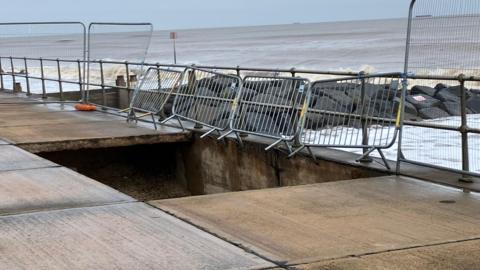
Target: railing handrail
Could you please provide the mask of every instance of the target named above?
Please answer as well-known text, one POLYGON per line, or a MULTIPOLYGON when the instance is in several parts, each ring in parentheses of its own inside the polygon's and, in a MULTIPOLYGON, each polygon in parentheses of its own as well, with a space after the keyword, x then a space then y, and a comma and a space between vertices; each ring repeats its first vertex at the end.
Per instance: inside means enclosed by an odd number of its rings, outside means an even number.
MULTIPOLYGON (((37 61, 54 62, 59 61, 62 63, 76 63, 113 64, 124 65, 126 64, 136 66, 157 67, 182 68, 194 67, 203 69, 241 71, 264 72, 280 73, 309 74, 343 76, 363 76, 364 78, 368 78, 368 76, 403 76, 408 79, 417 80, 428 80, 451 81, 458 81, 461 74, 457 75, 421 75, 410 73, 394 72, 366 74, 362 75, 363 71, 358 72, 342 71, 333 71, 312 69, 280 68, 248 67, 236 66, 195 65, 183 64, 176 64, 144 62, 135 62, 115 60, 102 60, 96 59, 88 61, 89 60, 75 59, 44 58, 9 56, 0 56, 0 59, 11 60, 18 60, 37 61)), ((466 82, 480 82, 480 76, 464 76, 460 79, 466 82)))

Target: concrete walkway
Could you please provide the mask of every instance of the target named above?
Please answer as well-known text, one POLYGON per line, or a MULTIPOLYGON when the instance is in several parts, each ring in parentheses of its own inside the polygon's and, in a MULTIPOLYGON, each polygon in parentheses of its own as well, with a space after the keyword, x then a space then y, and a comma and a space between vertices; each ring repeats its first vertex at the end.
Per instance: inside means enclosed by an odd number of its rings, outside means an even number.
POLYGON ((136 201, 132 198, 84 176, 40 158, 14 146, 3 143, 0 148, 0 269, 174 269, 264 269, 275 265, 148 205, 136 201))
POLYGON ((127 146, 143 144, 183 142, 190 140, 189 134, 178 129, 164 127, 160 127, 158 131, 154 130, 152 125, 132 124, 127 124, 125 118, 102 112, 81 112, 74 110, 73 105, 49 104, 25 104, 29 99, 22 97, 16 97, 12 94, 0 93, 0 139, 7 141, 31 152, 37 152, 71 150, 90 148, 97 148, 127 146))
MULTIPOLYGON (((391 176, 385 177, 265 190, 215 195, 151 202, 155 206, 204 229, 229 241, 237 243, 281 264, 290 265, 301 265, 307 269, 316 269, 314 263, 319 263, 318 269, 356 269, 356 265, 369 269, 415 269, 413 265, 427 265, 432 258, 444 256, 445 252, 441 246, 456 243, 457 247, 449 246, 458 252, 462 251, 473 255, 465 258, 465 265, 475 265, 480 268, 480 259, 472 253, 480 248, 478 243, 469 240, 480 239, 480 196, 408 178, 391 176), (429 246, 439 246, 426 250, 429 256, 411 258, 408 251, 429 246), (387 254, 396 258, 398 264, 376 264, 387 254), (361 260, 344 261, 352 257, 362 258, 367 255, 371 256, 361 260), (392 253, 406 249, 405 253, 392 253)), ((443 261, 421 269, 449 269, 449 265, 456 261, 455 257, 446 256, 443 261)))

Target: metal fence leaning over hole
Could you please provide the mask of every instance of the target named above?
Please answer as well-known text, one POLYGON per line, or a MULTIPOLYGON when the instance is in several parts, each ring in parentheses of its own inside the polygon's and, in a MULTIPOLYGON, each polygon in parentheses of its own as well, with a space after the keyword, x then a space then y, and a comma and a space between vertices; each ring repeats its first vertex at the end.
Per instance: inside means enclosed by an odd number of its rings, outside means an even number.
POLYGON ((356 77, 318 81, 313 83, 310 90, 311 96, 303 125, 300 130, 299 141, 302 146, 295 151, 292 156, 306 148, 313 157, 312 147, 328 147, 344 149, 363 149, 362 156, 356 161, 369 161, 369 154, 377 150, 387 169, 391 169, 382 151, 393 146, 396 140, 400 124, 400 116, 404 102, 401 74, 380 74, 378 75, 363 75, 356 77))
POLYGON ((242 142, 240 134, 247 134, 269 138, 277 140, 265 149, 267 151, 277 146, 283 142, 290 154, 293 151, 292 144, 297 136, 299 127, 302 120, 302 110, 305 110, 309 96, 309 80, 303 78, 281 77, 257 76, 248 76, 244 78, 244 82, 242 90, 235 105, 234 114, 231 120, 231 130, 228 134, 234 133, 241 144, 242 142))
POLYGON ((232 109, 237 96, 241 90, 242 84, 241 78, 235 75, 228 75, 209 70, 192 67, 185 69, 183 81, 176 92, 173 104, 173 114, 160 123, 166 124, 171 120, 176 118, 183 130, 185 128, 181 120, 187 121, 195 124, 195 129, 199 129, 206 127, 210 129, 200 137, 203 138, 215 132, 220 136, 222 132, 228 129, 233 110, 232 109))
POLYGON ((156 130, 157 126, 155 116, 162 116, 163 113, 168 102, 174 97, 174 93, 182 83, 183 76, 183 72, 175 70, 156 68, 149 68, 145 74, 139 86, 135 89, 130 106, 126 111, 129 113, 128 120, 133 120, 137 121, 141 118, 151 116, 156 130))

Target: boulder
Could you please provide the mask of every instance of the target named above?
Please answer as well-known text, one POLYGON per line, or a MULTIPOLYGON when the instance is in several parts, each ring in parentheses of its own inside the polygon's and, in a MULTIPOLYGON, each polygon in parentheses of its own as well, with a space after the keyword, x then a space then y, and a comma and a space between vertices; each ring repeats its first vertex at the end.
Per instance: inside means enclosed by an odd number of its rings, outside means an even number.
POLYGON ((420 121, 422 120, 418 115, 408 114, 410 113, 405 113, 404 116, 404 120, 409 121, 420 121))
POLYGON ((237 94, 237 93, 236 89, 232 89, 231 87, 227 87, 225 88, 219 94, 218 92, 218 97, 226 99, 230 99, 232 100, 236 98, 237 94))
POLYGON ((176 114, 183 115, 183 116, 187 115, 189 111, 193 104, 193 97, 179 97, 179 99, 177 101, 174 109, 176 114))
POLYGON ((393 89, 389 87, 388 87, 384 89, 379 89, 375 95, 376 99, 387 100, 392 100, 395 98, 401 97, 401 91, 396 90, 398 89, 393 89))
POLYGON ((394 118, 397 112, 394 109, 394 107, 391 102, 385 101, 379 99, 375 99, 370 101, 370 107, 374 109, 372 111, 370 108, 371 115, 375 117, 385 118, 389 119, 394 118))
POLYGON ((474 95, 480 95, 480 90, 478 89, 470 89, 471 94, 474 95))
POLYGON ((340 105, 344 107, 350 109, 348 110, 353 111, 355 110, 355 106, 353 98, 340 91, 321 91, 319 96, 323 96, 327 97, 331 99, 340 105))
POLYGON ((440 83, 436 85, 435 88, 437 91, 440 90, 445 89, 443 88, 448 88, 448 86, 442 83, 440 83))
POLYGON ((419 110, 427 108, 438 107, 442 105, 441 101, 437 99, 424 94, 420 94, 418 95, 410 95, 406 97, 406 101, 414 105, 417 110, 419 110))
POLYGON ((411 90, 411 95, 427 95, 431 97, 434 97, 437 91, 437 89, 425 86, 414 86, 411 90))
POLYGON ((213 91, 208 88, 204 87, 199 87, 196 91, 195 95, 201 97, 217 97, 217 94, 213 91))
POLYGON ((243 87, 241 91, 242 91, 242 100, 246 100, 249 101, 253 99, 257 94, 257 92, 255 90, 248 88, 243 87))
MULTIPOLYGON (((412 103, 405 101, 405 113, 408 114, 416 116, 418 115, 418 111, 412 103)), ((401 99, 397 97, 397 98, 394 99, 394 106, 395 114, 398 110, 398 108, 400 104, 401 99)))
POLYGON ((172 115, 173 111, 172 112, 173 106, 173 104, 171 103, 166 103, 164 106, 163 111, 159 113, 163 120, 164 119, 172 115))
MULTIPOLYGON (((307 128, 313 129, 317 129, 322 128, 326 126, 340 126, 344 125, 346 118, 345 116, 340 116, 330 115, 325 113, 319 112, 315 112, 309 111, 306 116, 306 122, 307 128)), ((350 109, 345 107, 333 100, 328 97, 324 96, 322 97, 318 97, 314 107, 312 108, 315 110, 320 110, 328 112, 332 112, 351 113, 350 109)))
POLYGON ((214 121, 214 126, 218 127, 222 129, 228 129, 230 126, 230 120, 227 118, 220 118, 222 119, 218 119, 214 121))
POLYGON ((275 116, 274 118, 278 127, 279 128, 278 133, 284 136, 294 136, 297 128, 297 124, 298 124, 292 116, 294 112, 290 110, 289 112, 283 112, 275 116))
MULTIPOLYGON (((456 86, 448 87, 440 91, 446 91, 460 98, 462 93, 460 84, 456 86)), ((468 89, 465 88, 464 90, 466 93, 467 97, 469 96, 468 89)))
POLYGON ((283 97, 287 98, 292 96, 295 90, 288 87, 282 87, 274 86, 270 86, 270 87, 266 89, 262 92, 259 92, 265 94, 279 97, 283 97))
POLYGON ((221 86, 221 88, 225 89, 226 88, 231 88, 234 83, 238 88, 239 81, 235 78, 224 76, 216 75, 212 77, 212 80, 217 84, 221 86))
POLYGON ((472 95, 467 101, 467 108, 469 108, 473 113, 480 114, 480 95, 472 95))
POLYGON ((252 112, 259 112, 267 114, 272 113, 279 110, 280 109, 273 107, 275 106, 269 106, 265 104, 273 104, 277 105, 290 106, 292 105, 291 101, 288 100, 281 97, 279 97, 272 95, 263 94, 259 94, 254 97, 251 101, 252 102, 259 103, 259 105, 255 104, 245 104, 247 111, 252 112))
MULTIPOLYGON (((364 99, 366 102, 372 99, 380 99, 383 97, 391 98, 392 94, 392 92, 388 90, 390 87, 386 85, 370 84, 366 83, 365 86, 365 95, 364 99)), ((352 87, 346 91, 346 94, 353 99, 355 104, 359 104, 361 101, 361 96, 362 90, 361 85, 356 84, 355 87, 352 87)))
POLYGON ((444 102, 443 104, 445 108, 446 112, 453 116, 461 116, 461 107, 460 103, 456 102, 444 102))
POLYGON ((437 91, 434 96, 436 98, 443 102, 460 102, 461 98, 456 95, 452 94, 450 91, 444 90, 448 88, 442 88, 444 89, 437 90, 437 91))
POLYGON ((213 125, 214 122, 217 118, 217 108, 213 106, 202 104, 195 104, 190 110, 188 114, 188 117, 196 120, 209 125, 213 125))
POLYGON ((355 87, 356 84, 346 83, 341 83, 339 84, 335 82, 327 82, 329 83, 321 82, 314 82, 311 86, 311 90, 312 94, 317 95, 322 95, 319 93, 323 92, 334 91, 341 91, 345 92, 345 90, 355 87))
POLYGON ((266 80, 262 80, 264 81, 244 81, 243 86, 244 88, 248 88, 253 90, 257 92, 262 91, 267 88, 271 86, 272 81, 266 80))
POLYGON ((429 108, 424 108, 419 110, 419 116, 423 118, 424 119, 433 119, 449 117, 450 115, 445 111, 437 107, 431 107, 429 108))
POLYGON ((204 78, 200 80, 199 80, 195 83, 195 87, 198 88, 206 88, 213 91, 217 91, 216 92, 220 91, 225 88, 220 84, 219 84, 212 78, 204 78))

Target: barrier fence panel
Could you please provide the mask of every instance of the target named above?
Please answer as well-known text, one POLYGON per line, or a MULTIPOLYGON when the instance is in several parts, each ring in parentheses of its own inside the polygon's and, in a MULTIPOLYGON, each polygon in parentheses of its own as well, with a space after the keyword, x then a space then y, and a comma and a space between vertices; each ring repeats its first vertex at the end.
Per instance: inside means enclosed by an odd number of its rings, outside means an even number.
POLYGON ((86 49, 86 30, 84 25, 79 22, 26 22, 24 23, 0 23, 0 88, 10 90, 21 91, 29 95, 40 95, 44 98, 53 96, 62 100, 68 99, 76 101, 80 98, 70 95, 65 95, 63 93, 82 90, 83 76, 84 69, 77 63, 85 61, 86 49))
POLYGON ((265 149, 269 150, 283 142, 289 151, 292 152, 291 144, 294 140, 297 134, 299 125, 302 120, 302 112, 306 107, 309 95, 309 80, 302 78, 258 76, 246 76, 244 80, 243 88, 235 107, 235 113, 231 123, 231 128, 241 143, 240 133, 250 134, 275 139, 275 143, 265 149))
POLYGON ((174 118, 181 120, 186 120, 195 123, 197 128, 205 126, 211 129, 201 137, 207 136, 214 132, 219 133, 228 129, 233 106, 236 98, 242 87, 242 82, 240 77, 233 75, 228 75, 209 70, 192 67, 185 69, 183 83, 177 90, 173 106, 173 115, 162 122, 165 123, 174 118))
POLYGON ((480 170, 478 162, 472 162, 472 157, 478 156, 480 152, 480 138, 479 134, 480 120, 480 93, 476 90, 480 85, 479 80, 471 77, 480 75, 480 2, 476 0, 415 0, 411 2, 407 42, 407 48, 405 62, 405 73, 409 73, 410 90, 408 94, 406 106, 412 106, 417 110, 416 123, 411 123, 409 119, 405 119, 402 131, 399 161, 404 162, 451 170, 464 174, 463 181, 471 181, 470 175, 480 175, 480 170), (418 150, 412 151, 411 147, 417 141, 418 150), (422 140, 427 133, 430 140, 422 140))
POLYGON ((300 142, 301 146, 295 153, 306 147, 313 156, 310 147, 354 148, 363 149, 363 155, 359 160, 366 158, 376 149, 389 169, 388 164, 382 150, 392 147, 396 139, 400 121, 398 120, 402 105, 402 86, 400 74, 387 74, 383 75, 361 76, 348 78, 318 81, 311 84, 311 97, 300 133, 300 142))
POLYGON ((87 94, 86 98, 91 103, 96 103, 108 107, 105 103, 105 91, 112 86, 118 87, 119 95, 124 96, 118 106, 124 108, 129 106, 134 89, 138 86, 140 81, 144 75, 145 70, 143 65, 136 65, 134 70, 128 62, 144 63, 150 44, 153 31, 153 27, 151 23, 91 23, 88 28, 88 36, 87 41, 88 45, 87 60, 88 58, 87 75, 87 94), (102 99, 91 97, 93 90, 101 90, 102 99))
POLYGON ((140 85, 135 90, 130 107, 129 117, 136 119, 148 116, 151 116, 156 129, 156 123, 155 116, 161 116, 164 112, 165 106, 174 98, 175 92, 182 83, 183 76, 183 72, 169 69, 153 68, 149 68, 144 76, 140 85), (137 115, 136 112, 139 112, 143 114, 137 115))

